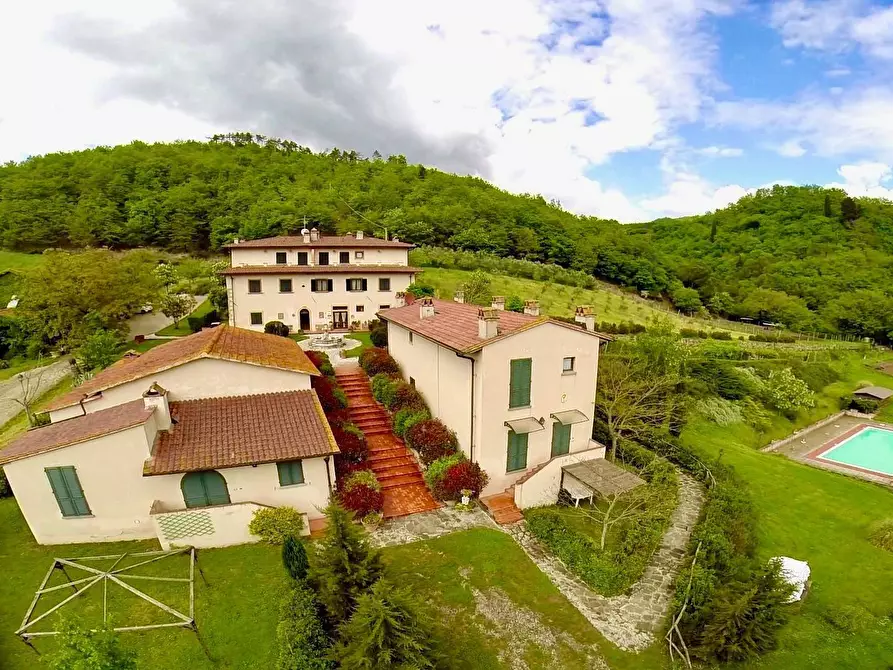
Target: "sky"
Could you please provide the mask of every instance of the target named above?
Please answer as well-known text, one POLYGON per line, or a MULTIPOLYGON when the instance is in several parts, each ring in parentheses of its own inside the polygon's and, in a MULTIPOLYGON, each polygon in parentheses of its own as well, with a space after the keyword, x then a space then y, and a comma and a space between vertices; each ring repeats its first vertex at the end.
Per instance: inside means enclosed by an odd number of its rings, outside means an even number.
POLYGON ((397 155, 447 171, 478 175, 511 192, 541 194, 571 211, 629 222, 701 213, 724 207, 754 189, 776 183, 832 185, 854 195, 893 198, 893 0, 368 0, 254 0, 249 4, 226 0, 33 0, 5 8, 0 39, 0 162, 25 160, 28 156, 114 144, 198 139, 237 130, 291 139, 318 151, 333 147, 397 155))

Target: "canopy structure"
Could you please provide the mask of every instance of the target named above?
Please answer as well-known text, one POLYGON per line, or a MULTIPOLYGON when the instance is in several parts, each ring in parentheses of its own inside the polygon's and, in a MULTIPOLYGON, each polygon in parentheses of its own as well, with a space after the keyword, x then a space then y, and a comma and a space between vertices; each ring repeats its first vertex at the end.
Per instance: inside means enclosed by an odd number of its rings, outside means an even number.
POLYGON ((571 425, 576 423, 580 423, 588 421, 587 416, 582 412, 575 409, 558 412, 550 414, 549 416, 563 425, 571 425))
POLYGON ((572 464, 562 467, 562 487, 564 487, 564 476, 569 476, 578 482, 584 485, 596 494, 603 497, 624 493, 646 483, 640 477, 601 458, 597 458, 572 464))
POLYGON ((795 602, 802 599, 808 586, 811 570, 807 562, 802 561, 789 557, 784 556, 771 559, 773 561, 779 561, 781 568, 781 575, 785 582, 794 586, 794 590, 787 602, 795 602))
MULTIPOLYGON (((34 596, 21 625, 15 633, 30 647, 32 638, 59 635, 59 630, 34 630, 35 625, 66 607, 71 607, 87 592, 102 587, 102 624, 107 625, 111 614, 109 610, 109 586, 117 587, 149 603, 172 617, 169 622, 140 625, 115 626, 114 631, 138 631, 154 629, 181 627, 198 633, 194 616, 194 576, 197 565, 195 548, 187 547, 170 551, 154 551, 73 558, 55 558, 34 596), (158 600, 129 582, 180 582, 188 587, 189 605, 188 614, 158 600), (141 574, 137 569, 181 554, 188 556, 188 572, 182 576, 164 576, 141 574), (35 614, 42 599, 49 594, 70 589, 72 593, 39 614, 35 614), (60 584, 48 586, 51 579, 58 570, 67 581, 60 584), (72 580, 66 568, 72 570, 77 578, 72 580), (128 559, 143 559, 133 563, 123 563, 128 559), (96 568, 96 564, 107 565, 104 569, 96 568), (85 578, 77 576, 86 572, 85 578)), ((199 572, 204 580, 204 575, 199 567, 199 572)), ((115 619, 120 620, 117 612, 115 619)))
POLYGON ((893 395, 893 390, 879 386, 868 386, 857 390, 852 394, 879 400, 885 400, 893 395))
POLYGON ((527 434, 544 430, 544 419, 537 419, 533 417, 526 417, 517 419, 509 420, 504 422, 504 425, 508 427, 517 434, 527 434))

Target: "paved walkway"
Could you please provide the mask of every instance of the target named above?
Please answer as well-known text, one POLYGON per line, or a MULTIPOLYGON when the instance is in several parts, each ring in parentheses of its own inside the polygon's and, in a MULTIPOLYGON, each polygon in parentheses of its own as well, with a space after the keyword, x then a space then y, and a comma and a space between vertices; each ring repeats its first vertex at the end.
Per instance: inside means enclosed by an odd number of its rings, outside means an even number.
MULTIPOLYGON (((38 397, 58 384, 62 379, 71 374, 71 367, 68 357, 63 357, 48 365, 20 373, 36 381, 39 375, 39 383, 38 390, 34 397, 38 397)), ((10 379, 0 382, 0 427, 25 410, 14 400, 22 398, 22 388, 16 374, 10 379)))
POLYGON ((528 532, 523 521, 505 527, 530 557, 579 611, 608 639, 622 649, 630 651, 642 650, 653 642, 655 633, 662 627, 672 600, 676 576, 684 560, 691 532, 698 519, 703 502, 703 493, 699 484, 691 477, 680 472, 679 503, 671 518, 671 525, 642 577, 632 588, 629 594, 608 598, 595 593, 550 553, 528 532))
POLYGON ((467 530, 476 527, 497 528, 496 524, 488 514, 478 507, 468 511, 461 511, 451 507, 443 507, 436 510, 402 517, 387 521, 370 535, 370 541, 374 546, 383 547, 400 545, 418 541, 433 539, 450 533, 467 530))

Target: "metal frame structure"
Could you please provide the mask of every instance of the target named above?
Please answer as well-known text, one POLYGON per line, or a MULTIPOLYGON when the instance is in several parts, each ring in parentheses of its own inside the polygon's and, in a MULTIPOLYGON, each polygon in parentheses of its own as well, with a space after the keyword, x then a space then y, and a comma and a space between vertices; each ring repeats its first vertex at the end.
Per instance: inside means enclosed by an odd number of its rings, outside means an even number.
POLYGON ((195 547, 187 547, 169 551, 153 551, 72 558, 55 558, 52 564, 36 592, 19 628, 14 633, 36 652, 31 638, 59 635, 60 630, 30 631, 33 626, 78 598, 91 588, 101 583, 103 591, 102 602, 102 621, 105 626, 108 621, 108 587, 110 582, 151 604, 174 617, 175 621, 167 623, 114 627, 113 631, 120 632, 182 627, 190 629, 195 633, 206 655, 210 655, 198 632, 195 620, 194 576, 196 568, 207 586, 207 581, 201 568, 197 563, 195 547), (189 584, 189 613, 185 614, 163 603, 130 584, 124 580, 174 582, 189 584), (185 554, 189 555, 189 566, 188 577, 167 577, 133 574, 131 570, 168 558, 185 554), (43 595, 69 588, 75 592, 42 614, 32 617, 43 595), (48 587, 49 582, 56 570, 60 570, 67 580, 66 583, 48 587), (66 570, 66 566, 87 572, 91 576, 72 580, 66 570), (100 570, 84 563, 102 560, 114 561, 107 570, 100 570), (130 565, 118 567, 126 557, 146 559, 130 565))

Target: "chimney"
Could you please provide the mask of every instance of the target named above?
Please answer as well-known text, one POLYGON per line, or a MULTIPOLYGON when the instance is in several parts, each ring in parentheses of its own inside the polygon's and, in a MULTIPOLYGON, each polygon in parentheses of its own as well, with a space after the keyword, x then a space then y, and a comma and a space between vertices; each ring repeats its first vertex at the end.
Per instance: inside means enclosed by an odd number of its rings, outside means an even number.
POLYGON ((359 240, 363 240, 364 238, 364 233, 362 230, 358 230, 356 233, 356 239, 359 240))
POLYGON ((575 317, 574 318, 575 322, 582 324, 587 331, 591 332, 595 332, 595 315, 592 306, 586 305, 576 307, 575 317))
POLYGON ((540 311, 539 304, 538 300, 525 300, 524 313, 528 315, 537 317, 540 316, 540 311))
POLYGON ((430 318, 435 316, 435 307, 432 298, 428 297, 423 297, 420 302, 420 318, 423 319, 430 318))
POLYGON ((147 391, 142 394, 144 405, 147 409, 154 408, 155 412, 154 414, 157 424, 159 430, 169 430, 172 426, 167 390, 153 382, 147 391))
POLYGON ((497 336, 498 332, 498 325, 499 319, 498 310, 491 308, 479 308, 478 315, 479 338, 484 339, 488 339, 497 336))
POLYGON ((406 305, 406 293, 402 292, 397 292, 395 295, 395 307, 402 307, 406 305))
POLYGON ((301 234, 303 238, 303 242, 306 244, 310 242, 311 240, 311 235, 309 230, 305 228, 301 229, 301 234))
POLYGON ((233 242, 234 245, 238 245, 240 241, 240 240, 238 237, 234 239, 233 242))
POLYGON ((454 297, 454 301, 458 303, 463 303, 465 302, 464 295, 464 291, 458 289, 455 293, 454 297))
POLYGON ((397 236, 393 236, 392 239, 393 242, 398 242, 400 241, 398 237, 397 236))
POLYGON ((505 296, 492 296, 491 307, 497 310, 505 310, 505 296))
POLYGON ((319 240, 319 232, 318 228, 313 228, 310 232, 310 240, 311 242, 315 242, 319 240))

